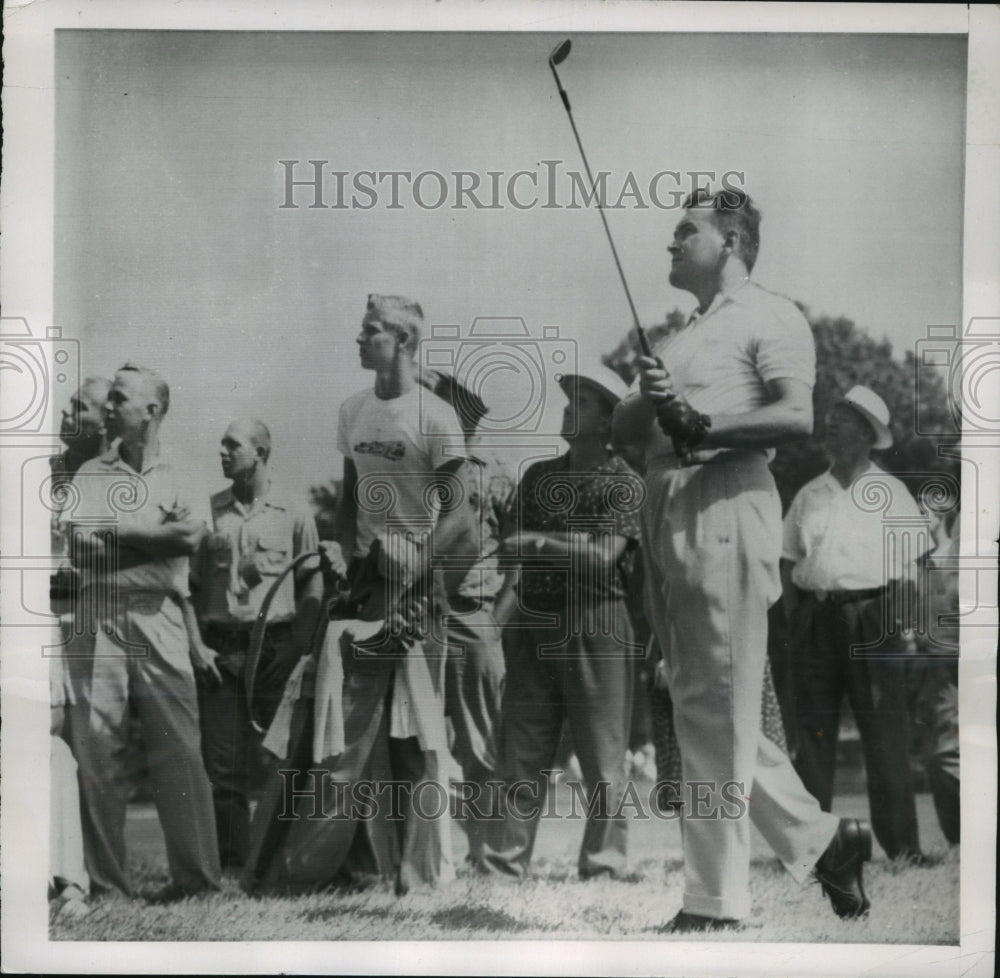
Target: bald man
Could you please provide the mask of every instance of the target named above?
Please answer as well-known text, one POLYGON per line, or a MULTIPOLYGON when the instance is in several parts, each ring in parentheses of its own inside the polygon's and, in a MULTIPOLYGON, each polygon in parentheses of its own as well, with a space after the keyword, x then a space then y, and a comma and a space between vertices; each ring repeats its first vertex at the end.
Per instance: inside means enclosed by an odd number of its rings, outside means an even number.
MULTIPOLYGON (((317 549, 319 540, 314 518, 304 506, 272 488, 270 472, 271 436, 264 422, 241 418, 230 425, 221 439, 221 470, 232 486, 211 496, 213 531, 205 537, 191 572, 202 638, 215 654, 216 675, 209 669, 198 672, 203 756, 212 787, 222 868, 236 870, 244 865, 248 853, 250 772, 258 741, 249 716, 246 695, 246 673, 250 636, 256 617, 272 584, 297 556, 317 549)), ((274 716, 286 681, 301 654, 307 651, 322 597, 322 579, 309 560, 283 581, 270 607, 255 689, 256 718, 266 726, 274 716)))

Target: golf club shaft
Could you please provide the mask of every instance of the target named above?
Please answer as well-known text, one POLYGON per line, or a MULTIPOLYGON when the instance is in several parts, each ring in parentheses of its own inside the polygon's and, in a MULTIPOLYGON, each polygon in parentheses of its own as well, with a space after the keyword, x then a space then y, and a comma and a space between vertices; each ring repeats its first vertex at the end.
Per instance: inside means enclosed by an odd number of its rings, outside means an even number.
POLYGON ((645 356, 653 359, 654 355, 645 332, 641 325, 619 258, 606 217, 600 197, 597 193, 596 185, 578 131, 567 94, 561 83, 554 64, 549 64, 555 77, 560 96, 566 110, 577 146, 581 155, 592 193, 596 197, 598 210, 621 282, 627 299, 640 345, 645 356))
MULTIPOLYGON (((562 85, 556 67, 557 62, 563 61, 569 52, 569 40, 554 50, 550 57, 549 62, 560 96, 568 116, 576 143, 581 154, 592 192, 597 200, 598 210, 623 288, 629 305, 640 346, 645 356, 656 361, 660 368, 663 368, 662 360, 655 356, 646 334, 641 325, 617 252, 589 164, 573 115, 568 95, 562 85)), ((674 451, 678 458, 687 462, 691 456, 689 451, 676 437, 670 436, 674 451)))

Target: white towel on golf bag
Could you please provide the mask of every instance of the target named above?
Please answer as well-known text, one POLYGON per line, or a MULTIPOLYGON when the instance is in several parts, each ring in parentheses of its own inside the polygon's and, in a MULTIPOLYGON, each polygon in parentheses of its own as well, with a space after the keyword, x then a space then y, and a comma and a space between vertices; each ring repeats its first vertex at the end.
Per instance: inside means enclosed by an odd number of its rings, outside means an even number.
POLYGON ((303 684, 306 672, 314 665, 310 657, 302 657, 287 679, 282 698, 262 743, 263 748, 280 759, 287 758, 292 718, 295 705, 301 697, 303 684))
MULTIPOLYGON (((315 662, 313 748, 313 761, 318 764, 342 752, 345 748, 343 701, 343 638, 355 643, 374 637, 384 622, 345 619, 330 621, 322 645, 315 662)), ((405 719, 409 734, 417 737, 422 750, 448 752, 443 700, 444 685, 442 673, 447 650, 431 640, 413 646, 398 668, 401 674, 393 705, 397 711, 406 696, 405 719)), ((307 658, 300 660, 287 681, 281 702, 263 743, 264 748, 279 758, 287 757, 293 711, 303 692, 313 661, 307 658)))

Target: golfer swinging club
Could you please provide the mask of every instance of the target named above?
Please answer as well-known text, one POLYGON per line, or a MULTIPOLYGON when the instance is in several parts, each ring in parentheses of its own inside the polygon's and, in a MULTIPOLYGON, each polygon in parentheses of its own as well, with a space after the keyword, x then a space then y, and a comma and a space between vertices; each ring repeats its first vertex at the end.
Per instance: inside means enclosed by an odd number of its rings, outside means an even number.
MULTIPOLYGON (((760 732, 760 703, 767 644, 767 610, 780 595, 781 507, 769 466, 776 444, 811 432, 815 352, 809 325, 792 303, 749 282, 759 246, 760 213, 744 192, 728 190, 717 193, 697 192, 687 199, 670 244, 670 284, 695 295, 698 305, 685 327, 659 344, 654 357, 640 356, 638 388, 616 410, 616 434, 624 440, 646 440, 647 495, 642 517, 648 609, 663 653, 686 783, 702 781, 711 809, 719 809, 724 784, 741 783, 752 820, 796 881, 818 880, 840 917, 862 917, 870 905, 863 888, 862 868, 872 851, 868 826, 824 812, 803 786, 786 755, 760 732)), ((671 932, 709 931, 736 926, 749 914, 750 827, 746 818, 695 819, 686 811, 682 822, 685 869, 683 908, 666 927, 671 932)))

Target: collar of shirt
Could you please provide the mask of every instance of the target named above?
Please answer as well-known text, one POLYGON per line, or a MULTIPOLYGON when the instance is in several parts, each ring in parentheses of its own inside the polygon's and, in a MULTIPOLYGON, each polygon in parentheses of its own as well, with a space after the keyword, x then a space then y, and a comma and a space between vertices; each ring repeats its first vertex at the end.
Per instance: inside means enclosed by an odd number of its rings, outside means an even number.
POLYGON ((829 489, 835 492, 842 493, 851 493, 854 483, 860 479, 867 476, 882 473, 883 470, 872 461, 870 459, 867 468, 857 475, 851 484, 844 488, 832 473, 832 469, 828 469, 818 477, 814 488, 819 489, 829 489))
POLYGON ((262 508, 268 508, 286 511, 288 507, 272 497, 272 484, 269 483, 264 493, 256 498, 249 507, 235 497, 231 487, 229 487, 213 497, 213 513, 230 510, 247 519, 260 512, 262 508))
POLYGON ((691 313, 686 325, 690 325, 703 320, 716 312, 723 306, 735 301, 738 294, 750 284, 750 279, 748 275, 734 288, 716 293, 709 305, 703 312, 697 308, 691 313))
POLYGON ((120 453, 121 439, 116 439, 105 453, 99 457, 100 462, 107 467, 121 470, 131 474, 145 475, 161 465, 165 464, 164 460, 160 457, 158 445, 149 447, 143 454, 143 467, 138 472, 122 458, 120 453))

